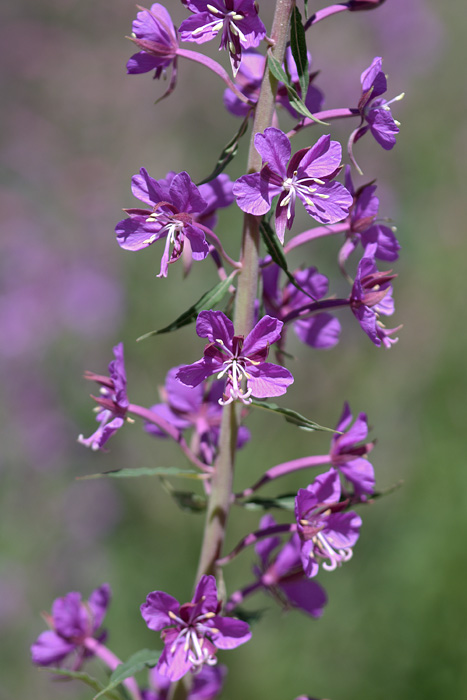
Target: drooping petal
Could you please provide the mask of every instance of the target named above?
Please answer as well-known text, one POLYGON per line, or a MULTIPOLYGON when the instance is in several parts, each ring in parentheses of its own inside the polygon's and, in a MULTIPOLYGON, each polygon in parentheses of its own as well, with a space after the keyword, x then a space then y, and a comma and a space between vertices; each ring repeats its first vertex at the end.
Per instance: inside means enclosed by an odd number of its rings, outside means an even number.
POLYGON ((348 462, 344 462, 338 467, 347 480, 353 484, 357 495, 368 494, 374 494, 375 478, 374 469, 371 463, 365 458, 361 457, 349 460, 348 462))
POLYGON ((127 62, 126 67, 128 74, 140 74, 148 72, 158 68, 161 64, 161 59, 151 55, 144 51, 140 51, 139 53, 133 54, 127 62))
POLYGON ((396 134, 399 133, 399 128, 392 116, 391 111, 375 105, 375 108, 372 108, 366 116, 366 118, 372 134, 377 142, 386 150, 391 150, 396 143, 396 134))
POLYGON ((192 257, 195 260, 199 261, 205 259, 209 253, 209 246, 207 242, 203 231, 195 225, 188 225, 185 226, 184 231, 186 238, 190 241, 192 257))
POLYGON ((38 639, 31 645, 31 654, 33 663, 43 666, 57 665, 67 657, 76 647, 75 643, 69 642, 52 630, 47 630, 39 635, 38 639))
POLYGON ((324 607, 327 602, 327 597, 323 588, 316 582, 303 578, 288 580, 280 582, 280 587, 293 606, 302 610, 314 618, 318 618, 322 615, 324 607))
POLYGON ((117 241, 121 248, 131 251, 137 251, 146 248, 165 235, 160 233, 162 227, 158 222, 148 223, 145 217, 137 215, 123 220, 118 223, 115 229, 117 236, 117 241))
POLYGON ((336 346, 339 341, 341 330, 341 325, 338 319, 330 314, 326 313, 319 313, 309 319, 296 321, 293 325, 294 331, 300 340, 311 347, 318 349, 330 349, 336 346))

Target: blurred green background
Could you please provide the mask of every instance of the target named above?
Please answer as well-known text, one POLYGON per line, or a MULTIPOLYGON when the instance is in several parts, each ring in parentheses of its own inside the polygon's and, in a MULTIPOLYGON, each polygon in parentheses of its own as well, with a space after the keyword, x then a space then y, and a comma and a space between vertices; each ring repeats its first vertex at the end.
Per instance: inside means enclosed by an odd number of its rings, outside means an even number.
MULTIPOLYGON (((1 164, 0 350, 2 390, 0 605, 0 700, 17 698, 86 700, 92 692, 70 683, 53 683, 47 673, 31 667, 28 648, 44 627, 39 612, 70 590, 82 590, 84 597, 105 580, 111 584, 115 598, 106 619, 110 647, 123 659, 143 646, 158 647, 158 636, 148 631, 138 611, 149 590, 164 589, 183 601, 190 598, 204 517, 182 513, 156 481, 76 481, 76 477, 112 468, 185 464, 173 445, 147 436, 136 422, 110 441, 108 454, 95 454, 76 444, 76 435, 94 430, 89 386, 81 378, 84 369, 105 372, 113 344, 124 339, 131 401, 150 406, 171 365, 197 360, 203 345, 190 328, 136 345, 135 337, 169 322, 216 280, 210 261, 195 266, 185 282, 179 265, 171 267, 168 280, 156 280, 160 255, 154 247, 135 255, 119 250, 112 231, 123 207, 133 206, 129 179, 143 165, 157 179, 170 170, 187 170, 196 182, 206 175, 239 123, 221 107, 223 84, 202 68, 181 62, 178 88, 171 98, 154 107, 163 86, 148 75, 127 77, 124 66, 133 49, 127 39, 136 8, 129 1, 23 0, 0 8, 0 49, 2 57, 1 164)), ((294 384, 283 402, 325 425, 335 425, 345 399, 355 412, 366 411, 378 442, 372 457, 380 489, 404 481, 402 488, 363 510, 364 527, 352 561, 333 574, 319 574, 330 599, 322 619, 313 622, 296 611, 284 616, 269 599, 258 597, 251 606, 269 609, 252 642, 222 657, 230 669, 223 698, 291 700, 300 694, 344 700, 467 698, 466 574, 465 361, 465 194, 462 173, 467 153, 465 73, 465 5, 463 0, 390 0, 372 13, 343 13, 316 26, 307 37, 328 108, 353 105, 358 97, 360 73, 380 54, 389 77, 388 97, 407 92, 393 110, 402 125, 395 150, 386 153, 368 136, 355 149, 368 181, 378 176, 381 214, 395 220, 402 248, 395 287, 396 323, 404 323, 399 343, 388 352, 376 349, 351 318, 341 315, 344 335, 336 349, 321 354, 292 343, 294 384)), ((328 436, 301 432, 263 413, 247 419, 254 438, 238 457, 237 485, 244 488, 277 461, 328 451, 328 436)), ((339 289, 335 258, 340 242, 330 240, 302 250, 293 262, 317 265, 339 289)), ((218 230, 229 253, 238 250, 240 214, 221 214, 218 230)), ((257 514, 232 511, 229 546, 257 524, 257 514)), ((226 570, 229 591, 247 581, 252 561, 251 551, 226 570)), ((228 172, 233 179, 244 171, 246 141, 228 172)), ((177 0, 165 2, 177 25, 187 15, 177 0)), ((304 473, 280 484, 284 491, 304 486, 304 473)), ((261 0, 260 14, 269 27, 273 0, 261 0)), ((331 133, 345 142, 350 127, 333 125, 331 133)), ((316 127, 301 136, 300 147, 323 133, 316 127)), ((309 0, 310 10, 325 6, 309 0)))

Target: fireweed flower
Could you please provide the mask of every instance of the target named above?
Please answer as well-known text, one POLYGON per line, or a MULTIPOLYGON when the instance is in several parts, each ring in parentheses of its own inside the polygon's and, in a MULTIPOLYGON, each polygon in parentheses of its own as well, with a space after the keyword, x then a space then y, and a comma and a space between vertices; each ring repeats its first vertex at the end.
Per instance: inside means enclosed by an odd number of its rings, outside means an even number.
POLYGON ((214 39, 218 32, 222 30, 220 48, 228 50, 234 75, 236 75, 242 59, 242 47, 246 49, 258 46, 266 34, 266 29, 258 16, 258 12, 254 0, 182 0, 183 4, 195 14, 183 21, 180 26, 180 36, 183 41, 188 41, 200 44, 214 39))
POLYGON ((123 426, 129 404, 126 391, 126 375, 124 361, 123 343, 120 343, 113 348, 115 359, 108 364, 109 377, 88 372, 85 373, 85 379, 95 381, 101 385, 100 396, 97 400, 100 406, 95 419, 99 422, 99 427, 90 437, 85 439, 82 434, 78 438, 78 442, 94 450, 102 449, 104 445, 117 430, 123 426))
POLYGON ((193 260, 203 260, 208 256, 209 248, 203 230, 196 225, 195 217, 205 211, 207 204, 199 190, 185 171, 174 175, 169 184, 164 180, 158 181, 149 176, 145 169, 141 167, 140 174, 132 177, 132 191, 135 197, 150 205, 153 209, 126 209, 129 218, 119 222, 116 227, 117 241, 123 249, 135 251, 148 247, 158 240, 165 238, 165 246, 158 277, 166 277, 169 264, 178 260, 183 250, 185 237, 190 243, 193 260))
MULTIPOLYGON (((259 97, 260 88, 266 65, 266 57, 254 49, 247 49, 243 54, 242 62, 236 77, 236 85, 247 98, 255 105, 259 97)), ((229 112, 236 116, 244 117, 250 112, 253 117, 251 107, 237 97, 229 87, 224 91, 224 105, 229 112)), ((311 75, 308 89, 304 102, 311 113, 321 110, 324 99, 323 93, 311 83, 316 75, 311 75)), ((301 98, 301 90, 296 65, 290 47, 287 47, 285 56, 285 60, 293 87, 301 98)), ((293 118, 299 119, 300 115, 296 112, 290 104, 287 91, 283 83, 279 82, 276 97, 276 102, 289 111, 293 118)), ((307 52, 308 64, 311 65, 311 55, 307 52)))
MULTIPOLYGON (((255 574, 263 587, 284 606, 297 608, 315 618, 320 617, 327 600, 326 592, 319 584, 306 578, 301 563, 301 555, 300 536, 295 532, 290 539, 277 553, 273 553, 280 543, 280 539, 276 537, 270 537, 260 541, 255 545, 255 550, 260 560, 260 565, 254 569, 255 574)), ((265 515, 260 522, 260 529, 272 527, 277 524, 272 515, 265 515)))
POLYGON ((89 600, 83 603, 81 594, 77 592, 70 592, 65 596, 54 601, 51 615, 45 614, 44 616, 51 629, 40 634, 37 640, 31 647, 32 662, 42 666, 53 666, 61 664, 67 657, 73 654, 72 669, 76 670, 80 668, 84 659, 93 653, 86 648, 86 641, 91 638, 102 642, 107 633, 98 631, 104 617, 111 598, 111 590, 109 584, 104 584, 91 594, 89 600))
POLYGON ((355 190, 351 177, 350 166, 345 167, 345 185, 354 198, 349 217, 350 229, 347 239, 339 254, 339 260, 343 263, 355 249, 360 241, 364 248, 371 244, 376 244, 375 253, 376 258, 387 261, 394 261, 399 257, 398 253, 400 245, 392 229, 378 222, 379 199, 375 194, 377 187, 372 183, 365 185, 355 190))
POLYGON ((373 467, 366 457, 374 446, 374 442, 365 442, 368 435, 368 425, 366 413, 360 413, 351 427, 352 415, 349 405, 345 402, 342 414, 336 427, 337 433, 332 436, 330 455, 332 464, 354 487, 355 493, 359 498, 363 494, 372 494, 374 490, 375 480, 373 467))
POLYGON ((291 373, 285 368, 265 361, 269 351, 269 345, 279 340, 283 322, 265 315, 246 337, 235 335, 233 323, 221 311, 202 311, 198 316, 196 326, 198 336, 208 338, 210 342, 205 348, 203 358, 194 364, 182 366, 175 377, 184 384, 195 387, 209 376, 217 373, 217 379, 227 378, 223 399, 218 400, 221 405, 227 405, 237 398, 247 405, 250 397, 264 398, 282 395, 293 381, 291 373), (246 392, 241 386, 246 379, 246 392))
POLYGON ((403 93, 388 101, 381 97, 387 91, 387 81, 386 76, 382 70, 382 57, 376 57, 370 66, 360 76, 362 92, 358 106, 362 121, 360 126, 352 134, 349 141, 349 151, 352 152, 352 145, 360 139, 369 130, 377 142, 386 150, 391 150, 396 142, 396 135, 399 131, 399 123, 392 117, 390 106, 393 102, 401 100, 405 94, 403 93))
MULTIPOLYGON (((279 285, 280 269, 278 265, 272 264, 262 269, 263 283, 263 299, 266 311, 271 315, 281 320, 291 312, 304 306, 311 301, 309 297, 289 282, 281 291, 279 285)), ((340 323, 332 314, 320 312, 307 319, 299 319, 293 322, 294 331, 302 342, 316 349, 330 349, 338 343, 341 329, 340 323)), ((323 298, 328 292, 328 279, 314 268, 314 267, 294 271, 294 276, 298 284, 316 300, 323 298)), ((285 332, 283 331, 278 345, 282 349, 285 339, 285 332)))
POLYGON ((374 259, 376 244, 371 244, 366 247, 365 253, 359 264, 349 300, 350 306, 361 327, 376 346, 380 347, 382 343, 388 348, 398 339, 389 337, 401 327, 386 329, 380 320, 380 315, 392 315, 394 311, 394 302, 392 296, 392 288, 391 281, 397 276, 388 272, 378 272, 374 259))
POLYGON ((148 595, 146 601, 141 607, 141 613, 149 629, 161 632, 161 636, 165 645, 156 667, 157 672, 173 681, 177 681, 190 671, 196 672, 205 664, 211 666, 217 663, 216 655, 217 649, 232 649, 248 641, 252 637, 248 624, 235 618, 223 617, 218 615, 222 603, 218 600, 215 578, 211 576, 202 576, 197 586, 192 601, 182 605, 170 595, 160 591, 154 591, 148 595))
POLYGON ((345 512, 335 512, 339 505, 341 493, 341 486, 337 470, 333 468, 327 472, 321 474, 305 489, 299 489, 295 504, 295 513, 301 545, 300 556, 304 572, 309 577, 315 576, 318 572, 320 561, 323 569, 331 571, 352 557, 352 548, 358 539, 361 522, 360 516, 353 511, 345 512))
POLYGON ((331 182, 341 169, 341 147, 339 143, 331 140, 329 135, 322 136, 314 146, 299 150, 291 159, 291 148, 289 139, 282 131, 270 126, 255 136, 255 146, 262 159, 263 164, 260 172, 245 175, 239 178, 234 185, 233 191, 238 205, 244 212, 254 215, 263 215, 270 209, 273 198, 279 194, 275 215, 275 223, 277 235, 283 244, 285 229, 291 229, 295 216, 295 202, 298 196, 309 215, 323 224, 333 224, 345 218, 353 200, 349 192, 339 182, 331 182))
POLYGON ((160 3, 155 3, 149 9, 141 9, 132 25, 132 41, 142 50, 130 58, 127 64, 127 73, 132 74, 138 74, 155 70, 154 78, 159 79, 167 67, 174 63, 178 47, 177 31, 167 10, 160 3))
MULTIPOLYGON (((203 666, 199 672, 194 675, 189 692, 188 691, 187 700, 214 700, 221 692, 227 669, 224 665, 219 664, 215 666, 203 666)), ((172 684, 170 680, 165 676, 161 675, 155 667, 149 671, 149 676, 151 688, 142 691, 141 693, 143 700, 168 700, 172 684)))
MULTIPOLYGON (((191 448, 195 454, 199 454, 208 465, 213 463, 219 439, 222 410, 219 401, 223 394, 224 383, 221 379, 214 381, 209 388, 203 383, 193 387, 185 385, 175 379, 180 367, 175 367, 168 372, 162 396, 165 402, 152 406, 150 410, 160 416, 182 433, 189 428, 194 429, 191 448)), ((237 438, 237 449, 241 448, 250 438, 250 434, 246 426, 240 426, 237 438)), ((166 434, 155 425, 147 422, 144 427, 147 432, 156 436, 165 438, 166 434)))

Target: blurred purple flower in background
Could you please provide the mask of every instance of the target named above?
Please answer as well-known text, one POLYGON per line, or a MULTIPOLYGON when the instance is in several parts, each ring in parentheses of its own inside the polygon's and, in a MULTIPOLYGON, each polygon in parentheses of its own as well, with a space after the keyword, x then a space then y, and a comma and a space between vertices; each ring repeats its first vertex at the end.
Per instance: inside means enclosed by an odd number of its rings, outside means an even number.
POLYGON ((144 73, 155 70, 154 78, 160 78, 164 70, 173 63, 178 48, 177 31, 166 8, 158 3, 154 3, 149 10, 142 8, 132 25, 132 41, 142 50, 138 53, 133 55, 127 63, 127 73, 132 74, 144 73))
MULTIPOLYGON (((220 694, 227 671, 227 667, 219 664, 215 666, 204 665, 193 677, 191 687, 187 696, 187 700, 213 700, 220 694)), ((168 677, 158 672, 157 666, 149 671, 150 688, 142 691, 142 696, 143 700, 168 700, 172 684, 168 677)))

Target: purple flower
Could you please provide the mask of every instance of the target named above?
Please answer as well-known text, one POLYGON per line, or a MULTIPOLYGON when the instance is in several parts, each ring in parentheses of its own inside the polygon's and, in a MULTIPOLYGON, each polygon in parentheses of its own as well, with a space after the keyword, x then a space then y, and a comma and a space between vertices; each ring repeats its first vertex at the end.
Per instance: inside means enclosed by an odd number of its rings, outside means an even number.
MULTIPOLYGON (((256 104, 259 97, 260 88, 266 65, 266 57, 254 49, 247 49, 243 54, 242 62, 235 81, 237 86, 250 102, 256 104)), ((249 112, 253 115, 251 106, 242 101, 229 88, 224 91, 224 104, 227 110, 236 116, 245 117, 249 112)), ((311 83, 316 75, 312 73, 305 99, 305 104, 311 113, 321 110, 324 99, 323 93, 311 83)), ((286 50, 285 59, 292 84, 301 98, 301 89, 296 66, 290 47, 286 50)), ((287 91, 283 83, 279 82, 275 101, 289 111, 293 118, 299 119, 300 115, 296 112, 290 104, 287 91)), ((311 62, 311 55, 307 53, 309 65, 311 62)))
POLYGON ((269 211, 273 198, 280 194, 275 213, 275 224, 278 237, 283 242, 286 228, 291 229, 295 214, 295 202, 297 197, 301 200, 310 216, 323 224, 333 224, 345 218, 353 200, 349 192, 338 182, 331 182, 341 169, 341 147, 339 143, 331 140, 329 135, 322 136, 314 146, 299 150, 291 159, 291 148, 289 139, 282 131, 273 127, 269 127, 255 136, 255 147, 262 158, 263 164, 260 172, 241 176, 234 185, 233 190, 240 208, 247 213, 260 216, 269 211))
POLYGON ((380 145, 386 150, 391 150, 396 142, 396 135, 399 131, 399 124, 391 115, 390 104, 403 98, 403 93, 389 101, 380 97, 387 91, 387 81, 386 76, 382 70, 382 61, 381 57, 376 57, 370 66, 361 75, 362 92, 358 107, 362 118, 362 124, 351 137, 351 144, 356 142, 369 130, 380 145))
MULTIPOLYGON (((263 268, 263 298, 266 311, 271 315, 281 320, 291 312, 305 306, 311 299, 289 282, 281 291, 279 287, 279 281, 280 269, 278 265, 273 264, 263 268)), ((317 349, 328 349, 333 347, 338 343, 341 329, 339 321, 331 314, 322 312, 315 314, 310 318, 296 320, 293 324, 294 331, 302 342, 317 349)), ((328 293, 328 279, 312 267, 304 270, 298 270, 293 273, 298 284, 315 299, 319 300, 328 293)), ((285 334, 284 330, 280 340, 280 347, 284 346, 285 334)))
MULTIPOLYGON (((187 700, 214 700, 221 692, 225 676, 227 672, 227 668, 223 665, 209 666, 207 665, 202 667, 200 671, 193 676, 192 684, 187 696, 187 700)), ((149 671, 150 683, 153 689, 141 691, 143 700, 168 700, 171 687, 171 681, 165 676, 161 675, 155 667, 149 671)))
POLYGON ((165 645, 156 667, 158 672, 172 681, 177 681, 190 671, 195 671, 204 665, 215 665, 217 661, 216 656, 217 649, 232 649, 250 640, 251 634, 248 624, 235 618, 223 617, 218 615, 222 603, 218 600, 215 578, 211 576, 202 576, 198 584, 192 601, 182 605, 170 595, 160 591, 154 591, 148 595, 146 601, 141 607, 141 613, 149 629, 162 632, 161 636, 165 645))
POLYGON ((368 428, 367 417, 365 413, 360 413, 351 428, 352 416, 349 405, 345 402, 342 414, 336 427, 336 431, 343 434, 336 434, 332 436, 330 455, 332 465, 341 472, 344 477, 354 485, 355 493, 359 498, 362 494, 372 494, 374 490, 375 480, 373 467, 367 458, 368 453, 374 448, 374 442, 365 442, 368 434, 368 428))
MULTIPOLYGON (((181 432, 190 428, 194 429, 191 448, 195 455, 199 453, 207 464, 213 464, 219 439, 222 409, 219 403, 223 393, 224 382, 220 380, 213 382, 209 389, 202 383, 194 387, 185 385, 175 379, 180 367, 175 367, 168 372, 163 393, 164 403, 153 405, 150 410, 160 416, 181 432)), ((238 431, 237 442, 237 448, 241 448, 251 437, 247 427, 241 426, 238 431)), ((158 437, 166 437, 165 433, 152 423, 146 423, 145 430, 158 437)))
POLYGON ((386 329, 379 319, 381 314, 386 315, 392 315, 394 311, 394 302, 392 296, 392 288, 391 281, 397 276, 389 272, 378 272, 374 258, 376 247, 375 243, 368 245, 362 258, 359 263, 357 273, 350 296, 350 306, 364 331, 376 346, 380 347, 382 342, 388 349, 398 339, 389 337, 401 327, 386 329))
POLYGON ((142 50, 130 58, 127 64, 127 73, 132 74, 144 73, 155 70, 154 78, 160 78, 165 68, 174 62, 178 47, 177 33, 168 11, 158 3, 154 3, 150 10, 144 9, 137 13, 137 17, 132 24, 132 41, 142 50))
POLYGON ((295 504, 295 515, 301 542, 300 557, 305 574, 310 578, 318 574, 319 562, 323 559, 322 567, 326 570, 331 571, 352 557, 352 548, 358 539, 361 522, 360 516, 353 511, 345 512, 338 512, 341 507, 339 503, 341 492, 341 486, 337 470, 332 468, 328 472, 321 474, 305 489, 299 489, 295 504))
POLYGON ((195 14, 183 21, 180 27, 181 40, 195 42, 200 44, 214 39, 218 32, 222 30, 220 49, 228 49, 233 72, 235 76, 242 60, 242 47, 246 49, 257 46, 266 35, 266 29, 258 16, 258 12, 254 0, 182 0, 183 4, 195 14))
POLYGON ((239 398, 244 403, 249 403, 249 397, 265 398, 282 395, 293 381, 291 373, 283 367, 265 361, 269 351, 269 345, 279 340, 283 322, 265 315, 246 337, 235 335, 233 323, 221 311, 203 311, 198 315, 196 328, 198 336, 208 338, 210 342, 205 348, 203 358, 194 364, 182 366, 175 377, 184 384, 195 387, 208 377, 217 373, 218 379, 227 377, 224 395, 218 403, 225 405, 239 398), (247 391, 242 390, 242 381, 246 379, 247 391))
POLYGON ((195 218, 207 208, 207 203, 186 172, 178 173, 169 180, 157 181, 150 177, 145 169, 141 167, 140 174, 132 177, 132 191, 135 197, 150 205, 153 209, 125 209, 130 218, 119 222, 116 227, 117 241, 122 248, 133 251, 140 250, 149 246, 159 239, 166 239, 160 270, 158 277, 167 277, 168 264, 178 260, 183 250, 185 238, 190 242, 193 260, 204 260, 210 250, 203 231, 197 224, 195 218))
POLYGON ((37 640, 31 647, 32 662, 42 666, 49 666, 60 665, 70 654, 74 653, 73 670, 79 669, 84 659, 93 654, 86 647, 87 639, 92 638, 102 641, 106 634, 98 631, 104 617, 111 598, 111 590, 109 584, 104 584, 93 592, 87 602, 83 604, 81 594, 77 592, 70 592, 65 596, 54 601, 51 615, 44 615, 51 629, 40 634, 37 640))
POLYGON ((124 363, 123 343, 120 343, 113 348, 115 359, 108 364, 109 377, 88 372, 84 373, 86 379, 98 382, 101 386, 99 398, 94 397, 100 406, 96 418, 99 423, 99 427, 90 437, 85 439, 82 434, 78 438, 78 442, 95 450, 102 449, 104 445, 117 430, 123 426, 129 402, 126 391, 126 375, 124 363))
MULTIPOLYGON (((283 605, 300 609, 313 617, 320 617, 327 600, 326 592, 319 584, 305 577, 301 561, 301 548, 299 535, 295 532, 288 542, 273 557, 272 553, 280 543, 279 537, 270 537, 259 541, 255 547, 256 552, 260 559, 260 566, 255 568, 255 572, 262 586, 269 592, 283 605)), ((260 521, 260 529, 272 527, 277 524, 273 517, 266 514, 260 521)))
POLYGON ((354 198, 353 204, 350 211, 350 226, 349 237, 338 256, 343 263, 355 249, 360 241, 364 248, 371 244, 376 244, 375 257, 382 260, 393 261, 399 257, 398 253, 400 245, 391 228, 380 224, 377 219, 379 206, 379 199, 375 194, 377 187, 372 183, 364 185, 356 190, 351 179, 350 166, 345 167, 345 185, 354 198))

